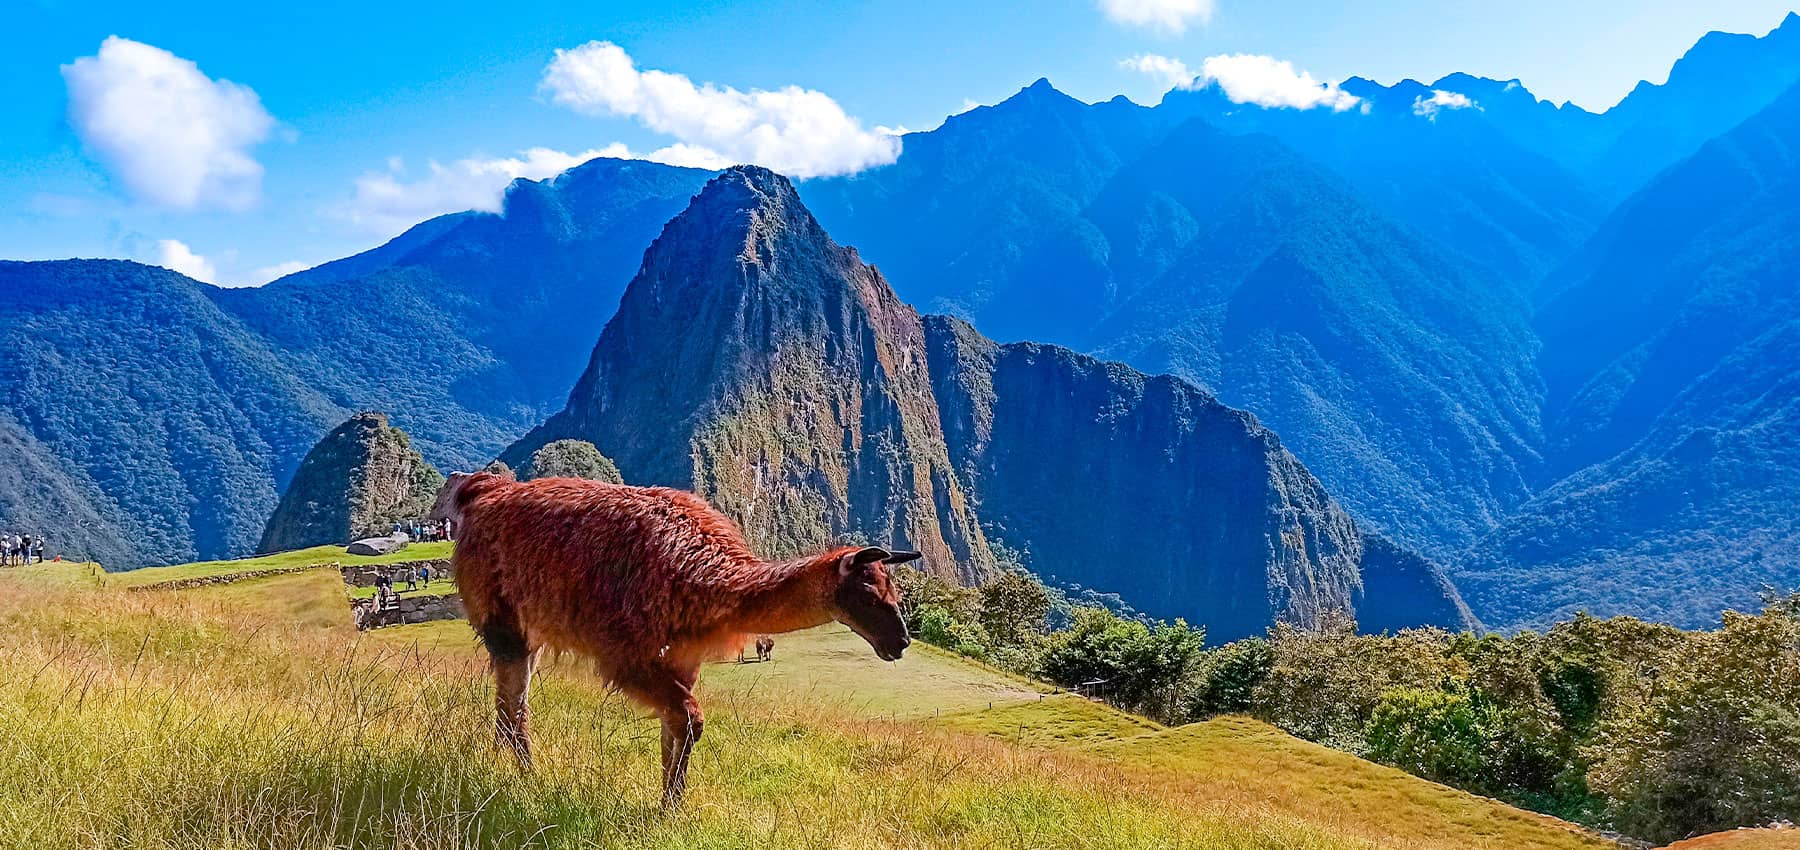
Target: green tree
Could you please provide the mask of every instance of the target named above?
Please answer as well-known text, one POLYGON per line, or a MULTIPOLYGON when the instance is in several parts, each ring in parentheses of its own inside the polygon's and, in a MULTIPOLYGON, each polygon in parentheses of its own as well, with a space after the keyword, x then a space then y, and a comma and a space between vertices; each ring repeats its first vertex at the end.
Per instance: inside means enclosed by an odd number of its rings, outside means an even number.
POLYGON ((899 593, 901 613, 911 631, 921 634, 924 629, 922 617, 926 609, 936 608, 955 621, 973 622, 979 619, 981 602, 978 591, 958 585, 933 574, 907 566, 897 566, 890 570, 890 578, 899 593))
POLYGON ((922 640, 976 659, 986 659, 990 652, 991 642, 980 624, 959 620, 949 611, 935 605, 924 605, 918 611, 919 625, 915 634, 922 640))
POLYGON ((570 477, 620 484, 624 482, 614 462, 605 456, 591 442, 570 439, 551 442, 538 449, 533 455, 526 471, 527 478, 570 477))
POLYGON ((1401 687, 1384 692, 1375 709, 1366 733, 1370 757, 1432 780, 1467 788, 1482 787, 1489 756, 1481 708, 1466 688, 1432 689, 1401 687))
POLYGON ((1051 601, 1050 594, 1041 582, 1023 572, 1005 571, 980 588, 981 613, 980 621, 997 645, 1018 646, 1033 644, 1044 632, 1051 601))
POLYGON ((1190 719, 1201 719, 1221 714, 1250 712, 1254 707, 1255 688, 1267 677, 1274 662, 1274 651, 1269 640, 1262 638, 1252 638, 1233 642, 1207 652, 1201 663, 1197 685, 1190 700, 1186 714, 1190 719))
POLYGON ((1165 721, 1176 721, 1180 706, 1190 692, 1204 651, 1204 630, 1190 628, 1184 621, 1146 623, 1122 618, 1101 608, 1078 608, 1070 628, 1052 636, 1043 660, 1043 673, 1053 681, 1071 688, 1097 681, 1105 683, 1094 689, 1112 704, 1165 721))
POLYGON ((1800 600, 1775 600, 1758 616, 1727 612, 1722 630, 1691 634, 1684 649, 1667 655, 1641 703, 1623 705, 1603 719, 1589 776, 1592 785, 1609 797, 1608 815, 1621 831, 1661 843, 1678 837, 1783 819, 1800 819, 1800 600))
POLYGON ((1364 732, 1383 695, 1392 688, 1406 687, 1435 689, 1448 679, 1466 674, 1466 664, 1451 652, 1453 635, 1438 629, 1407 630, 1391 636, 1358 635, 1350 625, 1313 632, 1283 624, 1270 631, 1274 657, 1267 676, 1255 687, 1255 715, 1297 736, 1359 754, 1368 752, 1364 732))

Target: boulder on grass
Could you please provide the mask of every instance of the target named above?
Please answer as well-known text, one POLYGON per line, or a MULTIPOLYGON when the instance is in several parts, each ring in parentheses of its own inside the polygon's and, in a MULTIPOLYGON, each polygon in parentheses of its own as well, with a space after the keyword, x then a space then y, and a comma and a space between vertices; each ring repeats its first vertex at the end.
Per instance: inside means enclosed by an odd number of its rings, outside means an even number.
POLYGON ((405 549, 410 543, 410 538, 404 534, 396 534, 391 536, 366 538, 352 542, 346 548, 346 553, 352 555, 370 556, 391 554, 405 549))

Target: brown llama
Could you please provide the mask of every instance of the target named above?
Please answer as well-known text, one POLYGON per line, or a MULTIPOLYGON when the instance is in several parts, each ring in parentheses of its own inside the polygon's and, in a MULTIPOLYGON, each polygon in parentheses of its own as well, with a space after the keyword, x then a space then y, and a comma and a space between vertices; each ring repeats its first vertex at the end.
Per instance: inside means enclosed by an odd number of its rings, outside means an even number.
POLYGON ((527 692, 538 650, 571 651, 591 658, 605 680, 662 717, 663 803, 674 807, 684 794, 689 754, 703 731, 703 714, 693 692, 702 661, 725 659, 751 635, 795 631, 838 620, 866 640, 882 660, 896 661, 911 643, 885 566, 918 559, 917 552, 892 552, 876 547, 840 547, 817 555, 772 562, 754 556, 734 523, 695 494, 667 488, 641 488, 564 477, 517 482, 486 473, 457 473, 444 485, 431 515, 452 520, 458 539, 452 562, 468 617, 489 653, 496 679, 497 741, 513 750, 524 768, 530 769, 527 692))
POLYGON ((757 656, 759 662, 764 662, 772 660, 774 644, 774 640, 772 636, 765 634, 756 636, 755 644, 755 648, 757 656))

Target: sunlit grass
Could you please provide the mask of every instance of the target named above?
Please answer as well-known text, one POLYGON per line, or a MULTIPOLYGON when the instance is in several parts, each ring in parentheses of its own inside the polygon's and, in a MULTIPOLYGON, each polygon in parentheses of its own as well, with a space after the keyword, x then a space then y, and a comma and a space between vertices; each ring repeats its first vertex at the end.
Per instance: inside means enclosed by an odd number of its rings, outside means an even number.
POLYGON ((539 770, 527 776, 491 747, 491 690, 480 649, 465 622, 438 622, 358 634, 349 624, 341 581, 325 570, 188 590, 130 593, 39 577, 0 575, 0 848, 65 848, 856 847, 1445 848, 1593 847, 1567 828, 1331 752, 1350 768, 1266 727, 1209 726, 1167 748, 1139 744, 1180 730, 1128 736, 1146 723, 1072 696, 1040 698, 1039 688, 950 654, 916 646, 900 664, 881 664, 858 638, 839 628, 780 638, 771 664, 710 664, 700 686, 709 721, 695 758, 689 804, 673 815, 658 808, 656 724, 601 685, 575 658, 547 665, 532 692, 539 770), (992 733, 1041 722, 1043 729, 1018 733, 1030 748, 948 726, 992 733))
POLYGON ((1076 747, 1133 737, 1165 728, 1154 722, 1128 714, 1076 695, 1064 693, 997 707, 991 710, 976 710, 944 715, 941 721, 946 727, 988 735, 1031 746, 1061 748, 1076 747))
POLYGON ((1791 826, 1756 829, 1741 829, 1722 832, 1670 844, 1667 850, 1800 850, 1800 828, 1791 826))
POLYGON ((343 547, 330 545, 235 560, 198 562, 164 567, 154 567, 104 574, 103 579, 108 586, 132 586, 235 573, 330 564, 352 565, 387 564, 411 561, 449 558, 455 544, 449 542, 413 543, 400 552, 378 556, 348 556, 343 547))

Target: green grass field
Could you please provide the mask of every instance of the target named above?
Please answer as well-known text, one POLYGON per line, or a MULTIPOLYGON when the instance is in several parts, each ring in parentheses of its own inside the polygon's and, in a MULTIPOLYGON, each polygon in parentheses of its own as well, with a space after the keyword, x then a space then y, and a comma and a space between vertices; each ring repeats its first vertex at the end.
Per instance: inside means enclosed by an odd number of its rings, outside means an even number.
MULTIPOLYGON (((99 577, 108 586, 130 586, 254 571, 336 563, 344 565, 392 563, 449 558, 454 544, 447 542, 414 543, 400 552, 379 556, 349 556, 340 546, 323 546, 237 560, 201 562, 164 567, 153 567, 120 572, 105 573, 99 577)), ((48 563, 45 568, 57 566, 48 563)))
POLYGON ((538 770, 526 776, 491 747, 491 691, 481 650, 464 622, 440 622, 358 633, 349 625, 340 578, 324 569, 193 589, 130 593, 84 580, 80 564, 0 573, 0 793, 0 848, 64 848, 863 847, 1298 848, 1484 848, 1520 850, 1611 846, 1567 826, 1293 739, 1254 721, 1230 719, 1170 730, 918 644, 899 664, 879 663, 857 637, 836 626, 778 638, 774 662, 708 665, 699 688, 709 721, 695 757, 689 804, 672 815, 657 808, 656 725, 570 657, 547 664, 532 691, 538 770))

